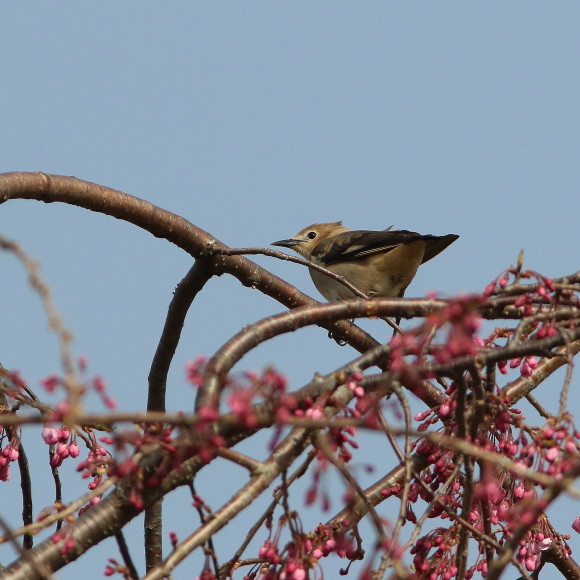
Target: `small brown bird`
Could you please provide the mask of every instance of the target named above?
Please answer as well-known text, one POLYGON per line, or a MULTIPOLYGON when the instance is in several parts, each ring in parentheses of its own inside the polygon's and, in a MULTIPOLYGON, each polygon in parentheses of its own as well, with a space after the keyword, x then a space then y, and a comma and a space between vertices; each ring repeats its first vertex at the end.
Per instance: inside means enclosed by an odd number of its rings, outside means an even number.
MULTIPOLYGON (((272 245, 290 248, 311 261, 344 278, 369 297, 402 297, 406 289, 414 277, 420 265, 436 256, 457 239, 459 235, 449 234, 444 236, 424 235, 404 230, 395 230, 371 231, 363 230, 351 231, 338 222, 314 224, 302 230, 292 238, 274 242, 272 245)), ((316 287, 326 300, 332 301, 355 297, 353 292, 338 281, 318 271, 311 268, 310 274, 316 287)))

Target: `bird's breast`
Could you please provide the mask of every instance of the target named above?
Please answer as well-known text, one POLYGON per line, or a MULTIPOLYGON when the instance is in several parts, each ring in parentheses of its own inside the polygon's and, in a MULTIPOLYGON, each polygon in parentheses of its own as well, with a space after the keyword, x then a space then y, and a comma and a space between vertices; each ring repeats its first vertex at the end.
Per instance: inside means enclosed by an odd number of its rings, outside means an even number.
MULTIPOLYGON (((411 282, 407 277, 387 274, 381 274, 369 275, 368 270, 357 264, 336 264, 326 268, 345 279, 366 295, 370 297, 390 297, 397 296, 411 282)), ((330 277, 325 274, 310 268, 310 275, 318 291, 329 301, 333 301, 352 298, 356 296, 352 291, 339 281, 330 277)))
MULTIPOLYGON (((344 278, 368 297, 392 297, 401 296, 414 277, 423 257, 425 245, 421 240, 407 244, 402 245, 390 251, 372 255, 351 261, 339 262, 328 265, 320 264, 335 274, 344 278)), ((352 298, 356 295, 340 282, 314 269, 310 269, 311 278, 319 292, 329 301, 352 298)))

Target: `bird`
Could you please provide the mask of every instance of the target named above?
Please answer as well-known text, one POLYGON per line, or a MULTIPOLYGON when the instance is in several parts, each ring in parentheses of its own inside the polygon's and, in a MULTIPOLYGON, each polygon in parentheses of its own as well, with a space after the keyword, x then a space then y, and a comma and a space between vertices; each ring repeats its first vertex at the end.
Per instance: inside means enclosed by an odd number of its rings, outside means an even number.
MULTIPOLYGON (((317 223, 304 228, 293 237, 272 243, 272 245, 291 249, 310 261, 342 277, 368 297, 403 297, 405 291, 413 279, 420 265, 435 257, 457 239, 459 235, 451 234, 441 236, 422 234, 406 230, 393 230, 389 228, 381 231, 361 230, 352 230, 342 225, 341 221, 326 223, 317 223)), ((315 269, 309 268, 310 274, 315 286, 326 300, 331 301, 353 298, 355 294, 341 282, 315 269)))

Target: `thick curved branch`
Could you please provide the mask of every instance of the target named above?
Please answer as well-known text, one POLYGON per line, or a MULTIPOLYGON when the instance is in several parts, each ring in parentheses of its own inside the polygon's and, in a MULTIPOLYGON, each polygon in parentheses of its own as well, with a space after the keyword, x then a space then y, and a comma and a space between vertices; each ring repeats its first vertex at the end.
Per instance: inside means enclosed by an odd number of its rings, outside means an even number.
MULTIPOLYGON (((422 316, 440 309, 448 304, 444 301, 399 299, 401 298, 374 299, 355 299, 332 303, 300 307, 291 311, 268 317, 248 326, 238 333, 220 348, 209 361, 196 402, 196 410, 205 405, 218 407, 221 389, 227 375, 233 366, 252 349, 275 336, 294 331, 305 326, 314 325, 326 326, 336 320, 366 317, 391 316, 395 313, 399 314, 403 311, 410 316, 422 316)), ((438 398, 438 391, 433 387, 433 397, 438 398)), ((377 360, 377 365, 381 367, 384 364, 377 360)))
POLYGON ((195 297, 211 276, 211 272, 204 269, 197 261, 178 285, 170 304, 162 334, 152 362, 148 378, 149 387, 147 411, 165 411, 165 405, 166 383, 168 371, 180 339, 186 315, 195 297))
MULTIPOLYGON (((220 392, 228 374, 235 364, 252 349, 275 336, 294 331, 309 325, 327 325, 335 320, 385 316, 424 317, 443 309, 453 302, 448 300, 380 298, 371 299, 355 299, 313 306, 306 306, 263 319, 243 329, 230 339, 213 355, 208 364, 196 403, 196 409, 206 405, 217 408, 219 404, 220 392)), ((503 349, 494 349, 486 353, 486 361, 492 362, 528 354, 541 354, 555 347, 577 339, 580 333, 580 329, 576 328, 550 338, 511 345, 503 349)), ((499 316, 498 310, 505 317, 520 319, 523 315, 520 308, 508 308, 503 304, 499 306, 492 302, 478 306, 479 313, 485 318, 495 318, 499 316)), ((471 354, 453 359, 448 364, 425 365, 425 373, 433 371, 445 375, 473 362, 471 354)), ((424 393, 423 400, 432 406, 441 402, 441 393, 433 386, 424 393)), ((555 312, 553 317, 568 320, 578 313, 576 309, 564 308, 562 312, 555 312)), ((378 361, 377 365, 383 369, 385 363, 378 361)))
MULTIPOLYGON (((177 286, 169 307, 163 330, 151 366, 148 378, 148 400, 147 407, 148 411, 161 412, 165 411, 167 375, 177 347, 179 342, 187 313, 194 299, 210 278, 212 273, 201 266, 200 262, 196 261, 187 274, 177 286)), ((159 565, 162 560, 163 546, 163 497, 145 509, 144 525, 146 570, 150 570, 159 565)))
MULTIPOLYGON (((318 303, 283 280, 242 256, 230 256, 218 253, 231 249, 210 234, 181 217, 143 200, 122 192, 73 177, 46 174, 41 173, 13 172, 0 174, 0 204, 15 199, 33 199, 47 203, 60 202, 74 205, 132 223, 157 237, 166 239, 202 262, 206 268, 216 275, 227 273, 237 278, 244 286, 253 287, 290 308, 318 303)), ((335 325, 324 326, 335 336, 345 341, 358 351, 363 352, 377 344, 368 334, 351 324, 343 321, 335 325)))

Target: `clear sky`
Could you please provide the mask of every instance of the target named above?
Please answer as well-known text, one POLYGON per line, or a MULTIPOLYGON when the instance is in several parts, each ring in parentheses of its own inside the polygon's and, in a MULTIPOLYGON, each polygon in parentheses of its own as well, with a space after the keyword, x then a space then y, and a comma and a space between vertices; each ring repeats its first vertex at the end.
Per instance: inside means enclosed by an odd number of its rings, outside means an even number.
MULTIPOLYGON (((231 246, 265 246, 313 222, 340 220, 354 229, 382 229, 389 226, 436 234, 457 233, 461 239, 422 269, 406 295, 418 297, 433 289, 447 295, 479 290, 514 261, 523 247, 526 266, 549 276, 567 275, 579 269, 580 167, 580 4, 576 2, 346 2, 339 0, 311 2, 80 2, 4 2, 0 8, 0 171, 26 170, 71 175, 123 190, 183 216, 231 246)), ((191 258, 167 243, 117 220, 70 207, 15 200, 0 207, 0 229, 38 259, 65 321, 75 334, 75 353, 88 355, 91 370, 104 376, 122 409, 145 408, 147 373, 174 287, 191 265, 191 258)), ((279 304, 224 277, 212 281, 195 303, 172 371, 168 405, 173 409, 191 409, 193 394, 183 379, 184 362, 197 354, 210 354, 244 325, 282 310, 279 304)), ((48 332, 36 297, 28 291, 20 265, 3 255, 1 364, 21 371, 34 389, 41 377, 58 370, 56 342, 48 332)), ((273 361, 297 388, 317 371, 326 372, 355 356, 351 348, 340 348, 319 329, 310 329, 299 336, 286 337, 247 357, 239 368, 254 368, 273 361)), ((295 265, 260 258, 258 262, 318 298, 306 271, 295 265)), ((107 553, 90 555, 97 571, 115 550, 111 544, 107 553)), ((37 482, 37 509, 51 500, 37 482)), ((369 326, 380 339, 391 334, 382 325, 369 326)), ((64 579, 78 577, 78 567, 56 575, 64 579)), ((2 564, 12 559, 11 550, 0 553, 2 564)))

